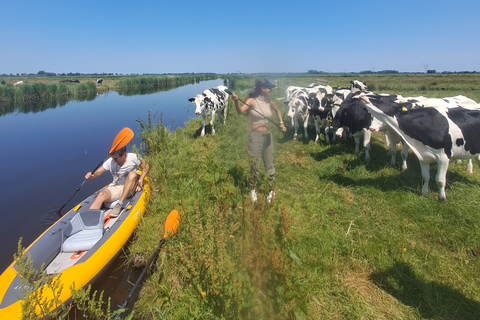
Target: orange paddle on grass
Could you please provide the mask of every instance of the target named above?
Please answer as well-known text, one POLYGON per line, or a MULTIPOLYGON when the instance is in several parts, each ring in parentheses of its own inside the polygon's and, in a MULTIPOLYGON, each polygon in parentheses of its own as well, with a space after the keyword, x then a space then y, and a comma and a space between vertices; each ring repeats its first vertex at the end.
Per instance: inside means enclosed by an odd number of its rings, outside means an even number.
MULTIPOLYGON (((110 154, 122 148, 128 144, 134 136, 133 132, 130 128, 126 127, 125 127, 118 133, 113 142, 108 156, 99 163, 92 172, 93 174, 108 157, 110 157, 110 154)), ((73 194, 67 201, 57 212, 58 215, 61 216, 61 211, 74 196, 81 188, 83 185, 87 180, 85 179, 82 183, 76 190, 73 194)))
MULTIPOLYGON (((165 222, 165 229, 163 238, 160 240, 159 244, 150 258, 146 266, 139 277, 134 286, 129 293, 121 307, 121 309, 124 309, 129 300, 143 277, 146 272, 149 268, 151 264, 157 257, 161 247, 165 242, 166 238, 175 234, 180 222, 180 216, 177 210, 173 209, 169 214, 165 222)), ((114 320, 120 316, 120 312, 115 316, 114 320)))

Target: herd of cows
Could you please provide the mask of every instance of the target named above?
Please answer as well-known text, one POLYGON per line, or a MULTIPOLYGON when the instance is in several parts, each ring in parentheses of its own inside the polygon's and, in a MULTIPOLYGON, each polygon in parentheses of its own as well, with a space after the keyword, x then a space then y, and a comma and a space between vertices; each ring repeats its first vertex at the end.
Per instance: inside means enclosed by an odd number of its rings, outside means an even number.
MULTIPOLYGON (((315 143, 319 141, 320 128, 323 128, 326 142, 330 143, 330 132, 333 133, 332 141, 341 136, 352 137, 355 141, 355 152, 359 151, 362 139, 365 152, 365 160, 370 161, 370 140, 372 132, 383 132, 391 152, 391 164, 395 165, 395 159, 397 151, 397 144, 401 143, 402 171, 407 168, 407 157, 409 148, 416 155, 420 163, 423 181, 422 192, 427 196, 430 177, 429 164, 437 163, 436 181, 439 188, 438 201, 446 200, 445 188, 446 184, 446 175, 450 160, 468 159, 467 170, 472 173, 472 159, 475 159, 480 167, 480 105, 475 101, 464 96, 447 97, 443 99, 420 97, 404 97, 400 95, 378 94, 369 91, 364 83, 354 80, 348 88, 335 89, 330 86, 312 84, 306 88, 291 86, 285 90, 285 104, 287 108, 287 115, 291 120, 294 133, 293 139, 297 140, 299 124, 303 124, 304 138, 308 139, 307 126, 313 118, 316 131, 315 143)), ((215 134, 213 123, 215 113, 223 111, 224 124, 229 94, 226 85, 209 89, 188 100, 196 104, 195 114, 202 116, 202 137, 205 132, 205 118, 211 114, 212 134, 215 134)))

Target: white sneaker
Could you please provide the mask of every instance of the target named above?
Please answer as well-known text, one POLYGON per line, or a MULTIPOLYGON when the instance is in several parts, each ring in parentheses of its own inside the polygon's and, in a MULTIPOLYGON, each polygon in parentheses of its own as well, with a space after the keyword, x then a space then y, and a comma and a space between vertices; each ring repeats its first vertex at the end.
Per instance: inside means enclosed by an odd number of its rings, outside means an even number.
POLYGON ((272 191, 270 191, 268 196, 267 198, 267 202, 270 203, 271 203, 275 196, 275 193, 272 189, 272 191))
POLYGON ((257 194, 254 188, 252 191, 251 189, 251 193, 250 195, 252 202, 255 202, 256 204, 257 200, 257 194))
POLYGON ((119 216, 122 209, 122 205, 121 207, 120 203, 116 203, 114 207, 110 213, 110 217, 113 218, 115 218, 119 216))

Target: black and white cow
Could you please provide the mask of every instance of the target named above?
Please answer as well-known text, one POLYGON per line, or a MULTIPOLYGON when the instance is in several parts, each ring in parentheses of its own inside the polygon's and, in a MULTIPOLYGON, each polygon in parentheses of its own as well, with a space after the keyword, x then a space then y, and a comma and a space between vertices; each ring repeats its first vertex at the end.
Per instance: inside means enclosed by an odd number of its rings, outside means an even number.
POLYGON ((385 123, 405 141, 418 158, 421 166, 423 181, 422 191, 424 195, 428 195, 428 183, 430 179, 429 167, 430 163, 437 162, 437 170, 436 181, 439 188, 438 200, 442 201, 446 199, 445 187, 446 183, 446 175, 450 159, 470 159, 475 158, 480 166, 478 158, 480 154, 480 110, 474 107, 468 108, 456 105, 449 106, 408 108, 406 103, 378 103, 375 98, 362 95, 361 99, 364 105, 372 115, 385 123))
MULTIPOLYGON (((285 96, 285 102, 287 106, 287 117, 291 119, 294 130, 294 141, 296 141, 298 134, 299 120, 303 122, 304 132, 304 138, 308 139, 307 127, 310 115, 316 99, 320 102, 326 94, 332 91, 332 87, 317 85, 311 88, 288 87, 285 96)), ((318 133, 317 138, 318 140, 318 133)))
MULTIPOLYGON (((332 125, 333 119, 340 106, 334 105, 333 100, 333 94, 325 93, 320 101, 317 96, 312 107, 309 111, 310 112, 310 116, 314 121, 316 132, 316 136, 315 143, 318 143, 320 131, 320 127, 324 128, 325 139, 327 144, 330 144, 330 132, 332 129, 332 125)), ((336 139, 335 133, 332 138, 333 143, 336 139)))
POLYGON ((370 129, 372 122, 372 118, 366 109, 362 106, 359 98, 360 92, 355 93, 350 93, 348 97, 343 101, 334 118, 332 123, 332 127, 337 137, 341 137, 344 134, 345 127, 353 137, 355 142, 355 153, 359 153, 360 142, 363 137, 363 145, 365 152, 365 160, 370 162, 370 155, 371 145, 370 147, 371 133, 370 129))
MULTIPOLYGON (((464 96, 447 97, 442 99, 434 98, 427 98, 422 96, 416 97, 404 97, 400 95, 388 95, 383 94, 379 95, 370 96, 371 101, 375 101, 376 105, 382 104, 386 104, 386 107, 400 103, 407 111, 413 108, 436 107, 451 108, 461 106, 471 108, 476 108, 477 104, 475 101, 464 96)), ((403 171, 407 169, 408 145, 396 132, 390 129, 388 125, 375 119, 370 128, 373 131, 385 132, 386 142, 390 147, 391 165, 395 165, 396 161, 395 159, 397 150, 396 144, 402 143, 401 155, 402 159, 401 170, 403 171)), ((472 161, 470 158, 467 163, 467 171, 472 174, 473 171, 472 161)))
MULTIPOLYGON (((214 88, 207 89, 201 94, 197 94, 195 98, 190 98, 189 101, 196 104, 195 114, 201 116, 202 126, 201 136, 205 135, 205 121, 208 115, 212 115, 211 116, 210 124, 212 128, 212 135, 216 134, 215 133, 213 122, 214 122, 215 114, 223 110, 223 123, 225 124, 227 113, 227 106, 229 95, 225 90, 228 89, 226 86, 222 85, 214 88)), ((218 121, 220 122, 220 115, 219 113, 218 121)))
POLYGON ((96 80, 96 84, 98 85, 102 85, 103 81, 103 78, 100 78, 96 80))

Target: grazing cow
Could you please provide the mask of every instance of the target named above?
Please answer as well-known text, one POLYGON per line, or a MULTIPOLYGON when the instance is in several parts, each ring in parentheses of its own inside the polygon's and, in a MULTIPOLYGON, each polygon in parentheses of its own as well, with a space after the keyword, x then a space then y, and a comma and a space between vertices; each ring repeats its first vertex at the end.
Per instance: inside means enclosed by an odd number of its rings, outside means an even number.
MULTIPOLYGON (((202 94, 197 94, 195 98, 190 98, 189 101, 196 104, 195 114, 201 116, 202 126, 201 136, 205 135, 205 120, 208 115, 212 115, 211 116, 210 124, 212 128, 212 135, 216 134, 215 133, 214 126, 213 124, 216 112, 221 112, 223 109, 223 119, 224 125, 227 114, 227 105, 229 96, 226 91, 227 87, 222 85, 217 87, 205 90, 202 94)), ((219 113, 218 121, 220 122, 220 115, 219 113)))
POLYGON ((100 78, 96 80, 96 84, 98 85, 102 85, 103 81, 103 78, 100 78))
POLYGON ((405 141, 418 158, 421 166, 423 181, 422 191, 424 195, 428 195, 428 183, 430 179, 429 163, 437 162, 437 170, 436 181, 439 188, 438 201, 446 200, 445 188, 446 182, 446 175, 450 159, 470 159, 475 158, 480 166, 479 158, 480 152, 480 109, 474 108, 467 108, 455 105, 435 107, 428 107, 408 108, 408 104, 400 103, 379 103, 375 97, 362 96, 361 99, 364 105, 372 115, 385 123, 405 141))
POLYGON ((23 81, 17 81, 19 82, 15 82, 13 86, 14 86, 14 87, 18 85, 23 84, 23 81))
POLYGON ((349 132, 353 136, 355 143, 355 153, 358 153, 361 139, 363 138, 363 145, 365 152, 365 159, 368 163, 370 160, 370 152, 371 148, 370 144, 371 136, 371 132, 369 129, 372 123, 372 118, 366 109, 361 106, 361 102, 359 98, 360 92, 352 93, 345 99, 336 113, 332 123, 332 127, 337 137, 341 137, 343 135, 344 127, 348 128, 349 132))
POLYGON ((1 84, 4 85, 7 83, 5 81, 1 81, 1 84))

